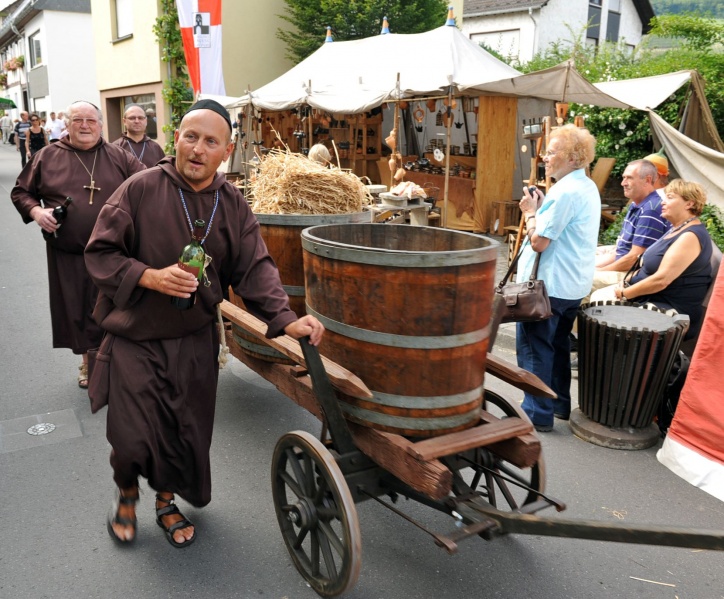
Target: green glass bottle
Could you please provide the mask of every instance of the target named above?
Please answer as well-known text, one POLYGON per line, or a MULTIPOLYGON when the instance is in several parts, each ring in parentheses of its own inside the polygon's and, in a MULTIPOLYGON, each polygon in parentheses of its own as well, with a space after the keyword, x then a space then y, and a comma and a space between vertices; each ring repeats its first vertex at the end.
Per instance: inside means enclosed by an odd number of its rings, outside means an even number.
MULTIPOLYGON (((198 219, 194 223, 194 227, 190 243, 184 247, 178 261, 178 265, 182 270, 194 274, 200 283, 203 278, 205 262, 205 252, 201 244, 204 234, 205 220, 198 219)), ((190 309, 194 306, 196 297, 196 292, 194 291, 189 298, 172 297, 171 300, 172 305, 181 310, 186 310, 190 309)))

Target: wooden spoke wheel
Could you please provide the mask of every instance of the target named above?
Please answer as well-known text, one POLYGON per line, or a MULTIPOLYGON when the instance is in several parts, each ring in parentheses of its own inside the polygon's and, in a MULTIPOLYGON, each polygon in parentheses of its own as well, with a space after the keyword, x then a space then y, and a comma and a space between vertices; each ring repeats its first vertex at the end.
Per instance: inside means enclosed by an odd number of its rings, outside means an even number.
MULTIPOLYGON (((539 499, 538 492, 544 492, 546 479, 544 462, 542 456, 531 467, 521 468, 516 466, 484 448, 479 448, 473 451, 472 458, 456 462, 460 467, 457 473, 464 481, 463 486, 453 489, 456 495, 463 495, 472 491, 483 498, 494 507, 503 511, 514 511, 526 504, 534 502, 539 499)), ((484 409, 499 418, 519 417, 528 420, 527 416, 521 408, 495 393, 486 389, 484 393, 484 409)))
POLYGON ((297 569, 317 593, 326 597, 336 596, 352 588, 358 579, 361 563, 361 539, 356 508, 343 475, 333 456, 321 442, 305 431, 294 431, 281 437, 274 450, 272 466, 272 490, 277 517, 285 544, 297 569))

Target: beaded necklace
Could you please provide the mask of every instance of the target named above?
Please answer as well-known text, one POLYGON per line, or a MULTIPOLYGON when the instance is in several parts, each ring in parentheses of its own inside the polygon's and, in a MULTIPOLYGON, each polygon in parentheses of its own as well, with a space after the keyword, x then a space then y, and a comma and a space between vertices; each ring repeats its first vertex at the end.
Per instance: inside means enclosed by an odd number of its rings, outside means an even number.
POLYGON ((146 145, 146 141, 143 142, 142 150, 140 154, 141 155, 136 154, 135 150, 134 150, 130 141, 127 137, 126 141, 129 148, 134 156, 140 161, 142 161, 143 156, 145 152, 146 145))
MULTIPOLYGON (((211 216, 208 223, 204 236, 199 243, 203 245, 210 232, 214 217, 218 206, 219 198, 219 192, 220 191, 216 190, 214 198, 214 205, 211 216)), ((180 187, 178 189, 191 234, 193 235, 193 225, 188 211, 183 192, 180 187)))
POLYGON ((669 235, 676 233, 689 223, 699 217, 693 216, 688 219, 682 223, 671 230, 669 231, 669 235))

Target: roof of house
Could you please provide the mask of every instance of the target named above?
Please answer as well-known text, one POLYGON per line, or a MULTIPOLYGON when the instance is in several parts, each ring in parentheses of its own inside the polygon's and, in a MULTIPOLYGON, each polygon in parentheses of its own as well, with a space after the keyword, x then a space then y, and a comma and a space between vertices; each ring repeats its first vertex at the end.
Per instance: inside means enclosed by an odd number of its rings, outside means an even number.
MULTIPOLYGON (((530 9, 540 9, 548 3, 548 0, 464 0, 463 17, 467 18, 497 14, 527 11, 530 9)), ((643 34, 648 33, 650 29, 650 21, 655 15, 650 0, 632 0, 643 26, 643 34)))

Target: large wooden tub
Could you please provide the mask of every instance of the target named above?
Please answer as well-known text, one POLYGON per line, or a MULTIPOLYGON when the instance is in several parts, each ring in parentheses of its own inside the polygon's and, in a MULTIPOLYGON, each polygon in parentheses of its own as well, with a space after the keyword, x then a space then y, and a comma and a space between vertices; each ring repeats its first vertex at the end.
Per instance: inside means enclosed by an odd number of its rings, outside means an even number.
POLYGON ((307 305, 306 312, 320 318, 327 330, 320 349, 322 353, 359 376, 373 392, 374 399, 368 401, 345 397, 342 406, 347 418, 363 425, 408 436, 431 437, 471 427, 479 422, 494 284, 497 242, 476 235, 438 228, 375 224, 317 225, 302 232, 307 305))

